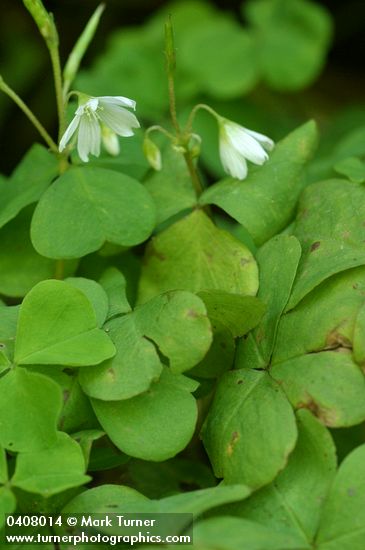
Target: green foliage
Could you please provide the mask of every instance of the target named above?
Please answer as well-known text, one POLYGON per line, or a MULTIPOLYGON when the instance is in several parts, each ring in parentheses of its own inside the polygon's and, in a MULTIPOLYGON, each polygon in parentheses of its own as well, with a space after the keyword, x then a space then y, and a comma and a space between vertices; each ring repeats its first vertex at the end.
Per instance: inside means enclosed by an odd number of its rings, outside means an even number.
MULTIPOLYGON (((326 10, 310 0, 251 0, 243 5, 243 21, 207 2, 191 0, 165 6, 141 27, 114 32, 103 55, 76 78, 77 86, 94 97, 121 93, 137 101, 138 116, 154 125, 147 134, 161 150, 162 170, 150 171, 142 152, 143 132, 120 139, 121 153, 112 159, 105 153, 82 166, 71 148, 59 152, 51 137, 50 150, 34 144, 9 177, 0 177, 0 521, 11 512, 57 514, 193 513, 195 550, 362 550, 365 546, 365 304, 365 223, 364 118, 355 124, 348 117, 333 123, 333 135, 324 140, 313 160, 319 139, 315 122, 283 114, 290 93, 311 85, 323 67, 331 36, 331 22, 326 10), (218 151, 228 144, 222 140, 221 115, 264 132, 273 127, 280 138, 266 163, 260 147, 241 136, 239 146, 258 159, 244 180, 223 177, 218 151), (170 87, 176 53, 176 105, 184 107, 171 126, 165 122, 168 106, 163 63, 163 24, 169 11, 173 16, 175 46, 170 28, 168 44, 170 87), (217 109, 209 123, 200 111, 191 129, 181 130, 194 101, 205 99, 217 109), (278 117, 268 107, 276 96, 278 117), (206 168, 198 163, 201 144, 206 168)), ((90 38, 84 35, 71 58, 61 104, 90 38)), ((42 27, 57 75, 57 41, 42 27)), ((89 134, 79 126, 79 138, 92 140, 91 158, 97 150, 98 126, 89 134)), ((100 113, 89 106, 84 117, 98 125, 100 113)), ((186 517, 176 528, 179 534, 192 532, 186 517)), ((47 24, 53 21, 42 7, 47 24)), ((231 149, 230 162, 239 162, 231 149)), ((95 32, 98 11, 90 32, 95 32)))

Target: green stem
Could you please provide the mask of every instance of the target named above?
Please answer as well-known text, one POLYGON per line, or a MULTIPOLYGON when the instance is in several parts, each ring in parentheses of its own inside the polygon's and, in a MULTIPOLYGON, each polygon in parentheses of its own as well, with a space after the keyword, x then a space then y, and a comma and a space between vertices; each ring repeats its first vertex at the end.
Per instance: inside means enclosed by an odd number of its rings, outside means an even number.
POLYGON ((64 132, 65 128, 65 108, 63 98, 63 93, 62 74, 58 46, 53 44, 49 49, 53 72, 56 97, 57 108, 59 123, 59 131, 58 140, 60 140, 64 132))
POLYGON ((203 187, 198 173, 197 171, 190 152, 188 150, 185 154, 184 152, 184 158, 189 171, 190 176, 194 187, 197 198, 198 196, 199 198, 203 191, 203 187))
POLYGON ((191 133, 192 131, 193 122, 196 115, 199 110, 205 110, 215 117, 217 119, 221 118, 211 107, 205 104, 197 104, 192 110, 190 114, 186 125, 185 130, 187 133, 191 133))
POLYGON ((59 259, 60 260, 56 260, 55 265, 54 278, 60 280, 62 280, 64 277, 65 264, 65 260, 59 259))
POLYGON ((5 83, 0 76, 0 89, 14 101, 36 128, 49 147, 54 153, 58 154, 58 149, 57 145, 53 140, 44 127, 33 113, 20 97, 5 83))

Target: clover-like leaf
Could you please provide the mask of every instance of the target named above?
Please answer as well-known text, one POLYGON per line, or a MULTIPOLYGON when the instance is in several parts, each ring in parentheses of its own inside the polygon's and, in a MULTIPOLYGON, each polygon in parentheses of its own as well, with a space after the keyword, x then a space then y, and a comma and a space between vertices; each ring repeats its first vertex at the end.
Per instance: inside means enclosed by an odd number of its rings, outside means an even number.
POLYGON ((344 270, 365 264, 365 252, 363 244, 365 239, 365 186, 338 179, 334 179, 313 184, 307 187, 301 198, 294 233, 301 243, 303 254, 299 265, 297 277, 287 309, 293 308, 302 298, 323 281, 329 277, 344 270), (328 212, 336 212, 336 216, 331 216, 328 212))
POLYGON ((349 352, 324 351, 319 353, 314 353, 293 358, 283 362, 273 365, 270 371, 272 376, 280 385, 285 392, 293 406, 297 408, 309 408, 325 425, 333 427, 349 426, 357 424, 365 419, 365 378, 359 366, 354 363, 349 352))
POLYGON ((98 328, 95 313, 92 305, 84 293, 80 290, 62 281, 50 280, 39 283, 28 293, 23 302, 20 311, 16 338, 14 359, 17 364, 55 364, 71 366, 79 366, 90 365, 99 363, 115 354, 115 347, 105 332, 98 328))
POLYGON ((117 353, 114 358, 99 365, 80 372, 80 382, 85 392, 92 397, 108 401, 113 400, 128 399, 146 391, 153 381, 157 380, 162 370, 161 360, 155 346, 168 362, 172 372, 179 373, 190 369, 203 358, 210 346, 212 338, 210 325, 203 302, 193 294, 183 291, 174 291, 157 297, 139 307, 133 312, 121 318, 113 319, 104 327, 117 348, 117 353))
POLYGON ((141 243, 149 237, 155 224, 155 209, 152 198, 138 181, 123 174, 99 168, 75 168, 63 174, 43 196, 36 208, 31 225, 31 237, 35 249, 44 256, 57 259, 77 258, 97 250, 106 242, 124 246, 131 246, 141 243))
POLYGON ((0 443, 6 449, 15 452, 38 450, 55 443, 57 436, 56 427, 62 404, 62 395, 60 387, 50 379, 40 374, 29 372, 25 368, 17 367, 11 370, 0 378, 0 389, 1 393, 0 408, 0 443))
POLYGON ((85 461, 80 447, 71 437, 64 433, 59 433, 57 439, 53 445, 37 452, 25 452, 21 453, 17 456, 15 472, 11 480, 12 486, 19 488, 28 492, 39 494, 48 497, 66 490, 73 487, 77 487, 89 481, 91 477, 84 475, 85 467, 85 461))
POLYGON ((279 385, 265 372, 242 369, 226 373, 219 382, 216 393, 202 432, 203 441, 217 477, 224 478, 226 483, 237 483, 238 481, 256 489, 270 482, 286 464, 289 454, 295 446, 297 435, 296 425, 293 411, 279 385))
POLYGON ((158 381, 151 385, 148 391, 130 399, 119 401, 102 401, 98 399, 91 399, 97 417, 102 427, 116 446, 128 455, 146 460, 161 461, 174 456, 186 447, 193 435, 197 418, 197 404, 191 393, 199 386, 196 382, 181 375, 174 375, 166 368, 158 381))
POLYGON ((184 289, 196 292, 203 290, 219 289, 231 293, 250 295, 255 295, 258 287, 258 275, 256 263, 250 251, 239 241, 223 230, 217 228, 203 211, 197 210, 154 237, 147 247, 145 261, 140 282, 139 295, 139 303, 144 302, 158 294, 169 290, 184 289))

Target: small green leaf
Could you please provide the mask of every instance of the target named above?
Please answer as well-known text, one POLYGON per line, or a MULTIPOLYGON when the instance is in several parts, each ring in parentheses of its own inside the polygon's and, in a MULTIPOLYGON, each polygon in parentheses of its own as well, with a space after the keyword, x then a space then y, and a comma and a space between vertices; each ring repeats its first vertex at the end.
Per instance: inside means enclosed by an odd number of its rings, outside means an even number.
POLYGON ((36 452, 26 452, 20 453, 17 457, 15 472, 11 480, 12 486, 19 488, 28 492, 39 494, 48 497, 66 490, 73 487, 77 487, 89 481, 91 477, 84 475, 85 467, 84 458, 80 447, 71 437, 64 433, 59 433, 57 440, 53 445, 46 449, 40 450, 36 452))
POLYGON ((245 227, 258 247, 286 227, 293 217, 298 199, 303 187, 303 167, 311 157, 316 147, 317 139, 317 131, 314 122, 310 121, 292 132, 285 138, 277 144, 267 163, 262 167, 252 167, 246 180, 242 181, 228 178, 208 188, 202 195, 200 200, 200 204, 216 204, 245 227))
MULTIPOLYGON (((211 328, 203 301, 189 292, 181 291, 176 291, 163 294, 136 308, 134 315, 135 323, 141 333, 146 337, 153 340, 157 345, 161 353, 169 359, 169 365, 172 372, 178 374, 190 369, 202 359, 208 350, 212 341, 211 328)), ((256 305, 248 301, 254 310, 256 305)), ((255 298, 249 297, 253 302, 255 298)))
POLYGON ((358 361, 355 350, 361 339, 355 345, 356 333, 354 333, 356 318, 364 301, 365 285, 365 266, 344 271, 327 279, 303 298, 297 306, 282 316, 279 326, 276 345, 272 359, 273 364, 281 362, 297 356, 329 349, 350 349, 354 345, 354 359, 358 361))
POLYGON ((200 291, 198 295, 203 301, 207 308, 208 317, 214 321, 218 320, 228 328, 234 338, 244 335, 256 326, 259 322, 265 310, 265 304, 256 297, 248 296, 244 296, 237 294, 231 294, 227 292, 219 290, 200 291))
POLYGON ((236 294, 255 295, 258 287, 258 275, 256 263, 252 255, 245 246, 225 231, 218 229, 202 210, 196 210, 185 218, 177 222, 155 237, 147 247, 144 267, 142 273, 139 291, 139 303, 144 302, 156 295, 169 290, 182 289, 198 292, 202 290, 217 289, 236 294))
POLYGON ((99 281, 99 282, 104 289, 108 297, 109 305, 107 318, 109 319, 114 316, 117 315, 130 312, 131 308, 127 298, 126 289, 127 282, 123 274, 115 267, 108 267, 103 273, 99 281))
POLYGON ((9 179, 0 182, 1 207, 0 208, 0 228, 15 217, 23 208, 37 201, 58 173, 58 163, 56 157, 45 148, 39 144, 35 144, 25 155, 16 169, 9 179))
POLYGON ((97 321, 97 326, 102 327, 107 317, 109 306, 108 297, 102 286, 93 280, 82 277, 69 277, 64 280, 72 286, 82 291, 91 303, 92 304, 97 321))
POLYGON ((294 413, 280 387, 267 373, 243 369, 226 373, 220 381, 202 433, 203 441, 217 477, 224 478, 226 483, 242 482, 256 489, 270 482, 286 464, 288 456, 295 446, 297 434, 294 413))
POLYGON ((116 347, 117 352, 115 356, 99 365, 83 369, 79 373, 79 379, 82 389, 88 396, 107 401, 112 401, 130 398, 147 391, 153 381, 158 379, 162 370, 162 366, 154 345, 143 336, 135 325, 133 316, 129 316, 113 319, 105 325, 105 330, 116 347))
POLYGON ((336 472, 336 449, 328 431, 308 410, 301 410, 297 412, 298 430, 298 442, 285 468, 278 476, 273 483, 253 494, 248 500, 230 506, 228 511, 237 514, 246 519, 253 520, 276 532, 282 532, 298 541, 298 548, 306 545, 310 546, 317 530, 321 514, 321 503, 324 501, 336 472))
POLYGON ((349 352, 345 353, 326 351, 318 353, 310 354, 294 358, 272 366, 271 375, 280 385, 295 408, 309 408, 325 425, 333 427, 341 427, 355 425, 365 420, 365 378, 359 367, 354 363, 349 352))
POLYGON ((319 530, 315 540, 317 550, 363 550, 365 542, 365 445, 361 445, 347 456, 340 467, 323 508, 319 530))
POLYGON ((336 163, 334 167, 335 171, 342 175, 346 176, 352 181, 356 183, 365 183, 365 163, 360 159, 356 157, 348 157, 336 163))
POLYGON ((19 364, 58 364, 68 366, 79 366, 90 365, 99 363, 115 354, 115 347, 105 332, 97 328, 94 310, 92 305, 82 291, 62 281, 51 280, 41 282, 32 289, 25 298, 20 310, 15 349, 15 361, 19 364))
POLYGON ((237 367, 264 368, 269 364, 274 347, 280 318, 289 299, 301 254, 301 248, 297 239, 291 236, 279 235, 269 240, 258 252, 257 259, 259 265, 260 281, 258 296, 268 306, 259 325, 247 339, 242 341, 236 363, 237 367))
POLYGON ((62 395, 59 386, 47 377, 39 374, 28 372, 24 368, 16 367, 0 378, 0 388, 2 397, 0 401, 0 443, 4 448, 14 452, 37 450, 53 444, 57 436, 56 427, 62 404, 62 395))
POLYGON ((364 248, 365 232, 365 187, 339 179, 334 179, 313 184, 307 187, 301 198, 294 233, 301 243, 303 252, 291 298, 288 305, 288 310, 294 307, 307 294, 315 287, 330 276, 350 268, 365 264, 365 252, 364 248), (330 212, 337 213, 329 216, 330 212))
POLYGON ((141 243, 149 237, 155 224, 155 208, 151 197, 138 181, 123 174, 99 168, 74 168, 61 176, 43 196, 37 206, 32 220, 31 233, 32 242, 37 251, 44 256, 57 259, 78 258, 99 249, 106 241, 123 246, 131 246, 141 243))
POLYGON ((169 370, 165 368, 158 382, 154 383, 147 392, 130 399, 122 401, 104 401, 92 399, 92 404, 99 421, 105 431, 116 446, 128 455, 146 460, 161 461, 174 456, 186 447, 193 435, 197 418, 197 408, 196 401, 190 393, 195 390, 197 386, 195 382, 180 375, 172 375, 169 370))

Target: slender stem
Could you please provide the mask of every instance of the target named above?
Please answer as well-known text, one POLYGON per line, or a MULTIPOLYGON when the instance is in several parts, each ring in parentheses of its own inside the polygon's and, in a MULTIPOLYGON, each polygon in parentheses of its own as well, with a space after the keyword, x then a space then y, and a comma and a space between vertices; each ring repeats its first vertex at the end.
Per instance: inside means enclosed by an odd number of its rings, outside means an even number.
POLYGON ((52 65, 56 97, 57 108, 59 123, 59 131, 58 140, 60 140, 64 132, 65 128, 65 107, 63 99, 63 93, 62 74, 58 46, 53 44, 49 49, 52 65))
POLYGON ((189 171, 192 182, 197 196, 198 197, 202 194, 203 190, 203 188, 199 175, 197 171, 190 152, 188 150, 185 154, 184 152, 184 158, 189 171))
POLYGON ((197 104, 192 110, 188 118, 185 130, 186 130, 187 133, 191 133, 192 129, 193 122, 196 115, 199 110, 205 110, 215 117, 217 119, 221 118, 220 117, 211 107, 205 104, 197 104))
POLYGON ((53 152, 58 154, 58 149, 57 145, 53 140, 44 127, 38 119, 20 97, 0 78, 0 89, 13 100, 24 113, 36 128, 49 147, 53 152))
POLYGON ((172 140, 175 139, 175 136, 169 132, 164 128, 161 126, 157 125, 153 125, 146 130, 146 136, 153 132, 159 132, 166 136, 167 137, 172 140))
POLYGON ((65 262, 65 260, 61 259, 57 260, 56 259, 55 265, 54 278, 60 280, 62 280, 64 276, 65 262))

